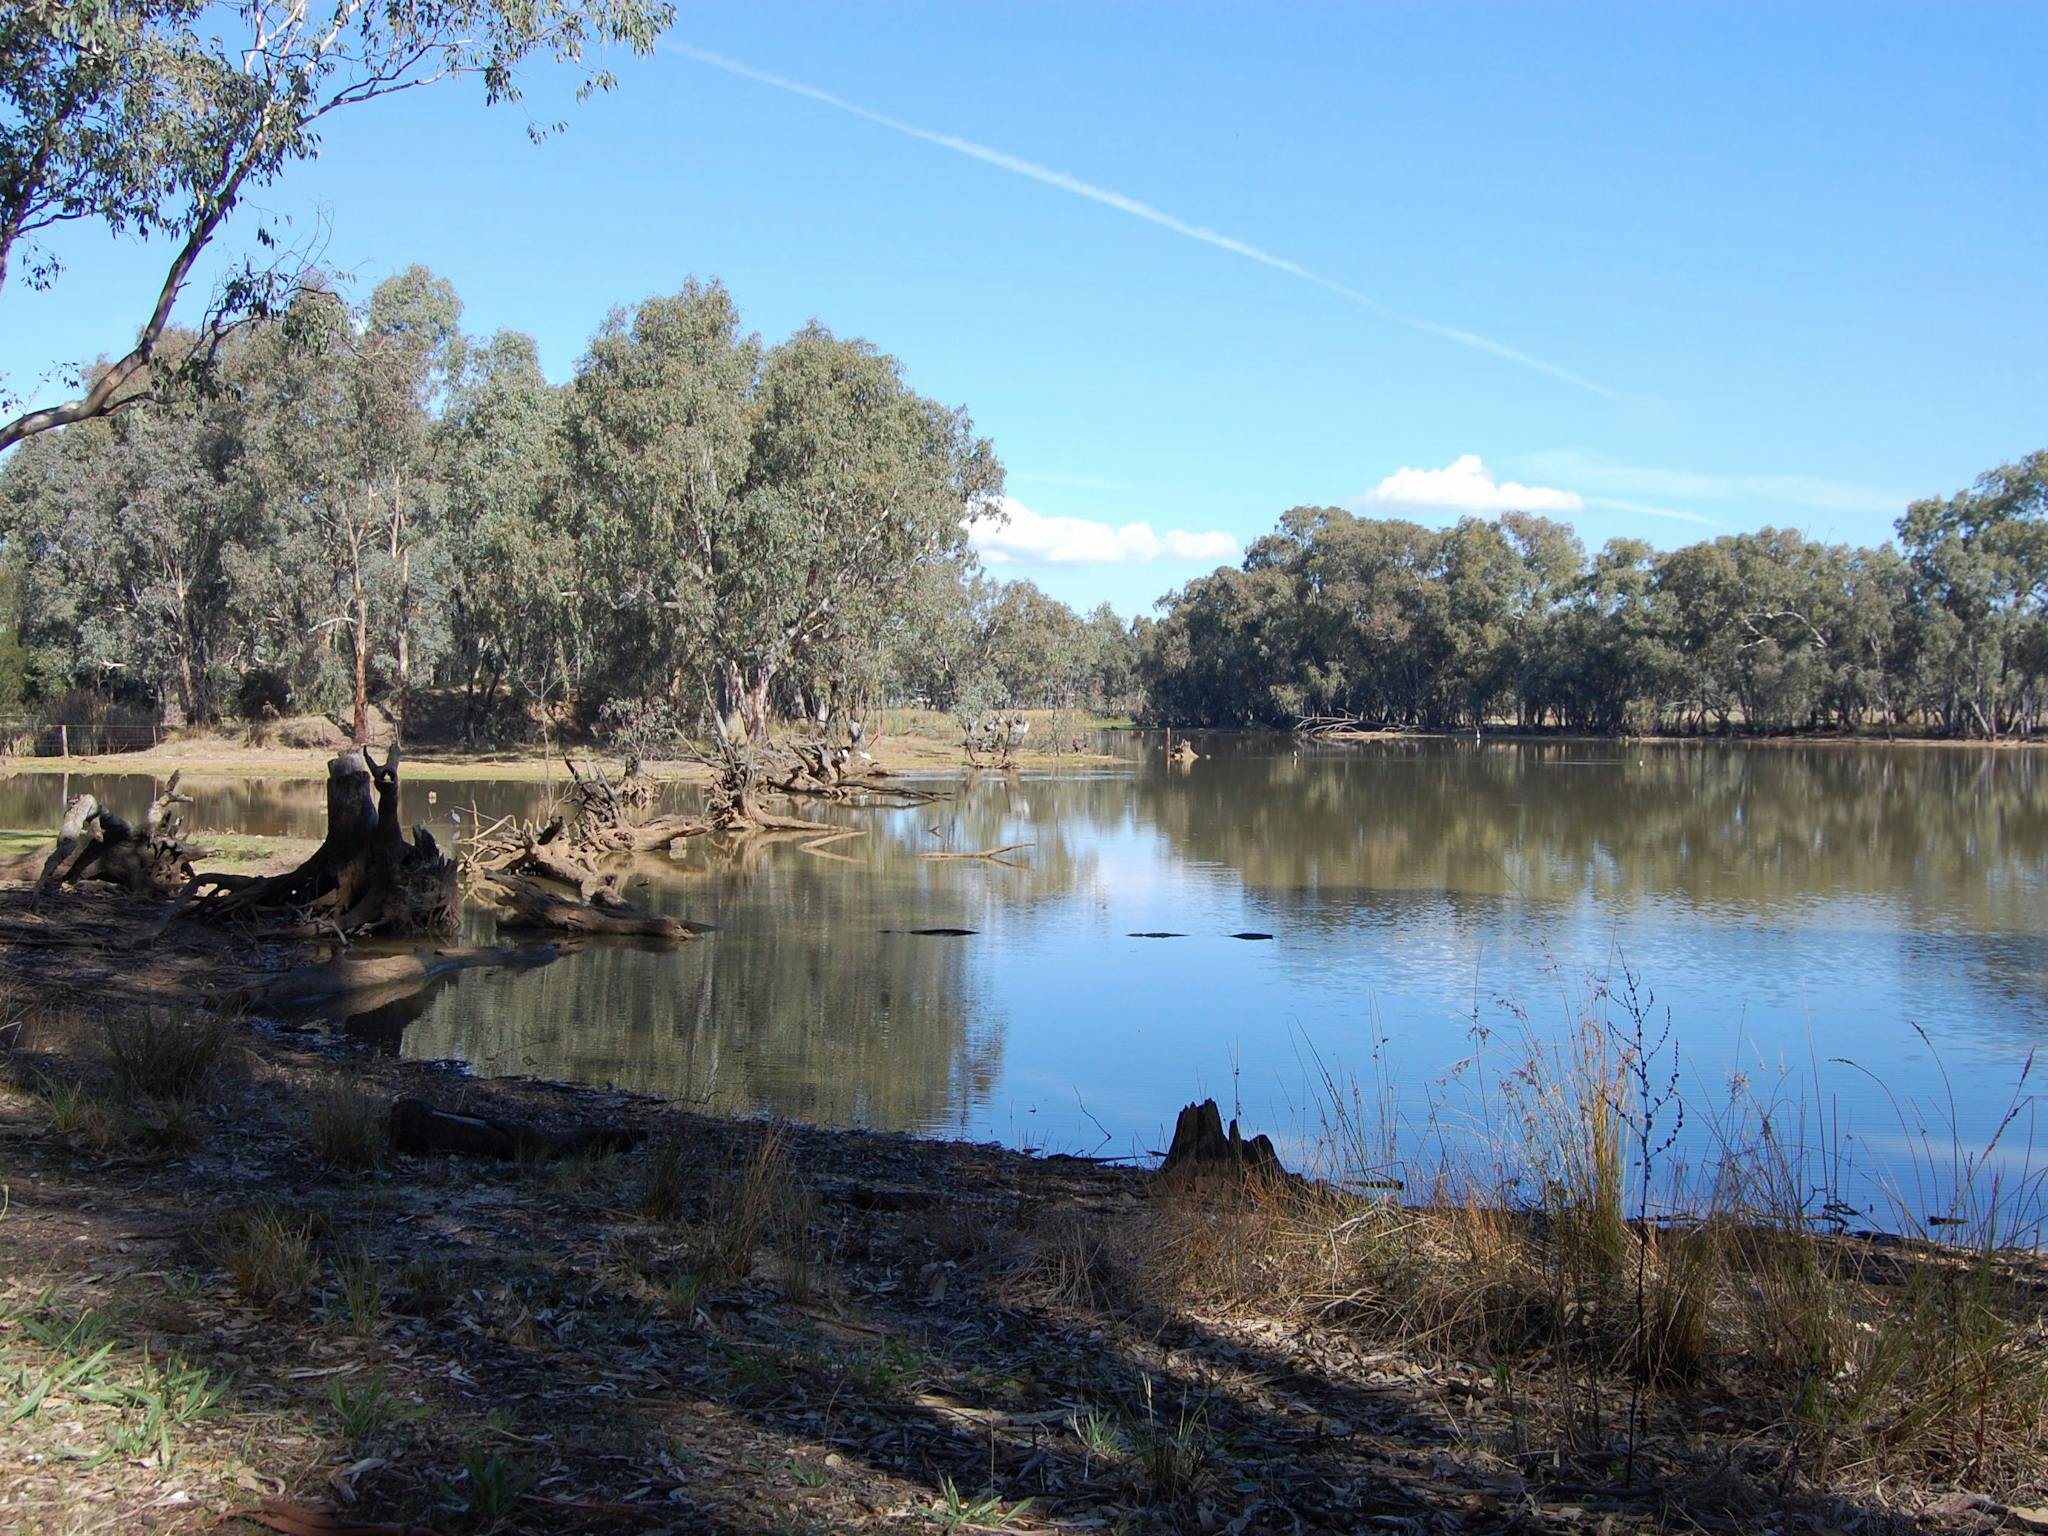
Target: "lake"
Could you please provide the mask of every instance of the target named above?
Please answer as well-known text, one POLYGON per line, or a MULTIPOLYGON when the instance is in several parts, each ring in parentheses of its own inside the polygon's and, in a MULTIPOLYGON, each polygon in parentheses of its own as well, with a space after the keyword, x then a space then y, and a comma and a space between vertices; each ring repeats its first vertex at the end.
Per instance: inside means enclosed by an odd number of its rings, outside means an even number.
MULTIPOLYGON (((1734 1075, 1841 1157, 1841 1185, 1867 1211, 1890 1191, 1925 1206, 1956 1151, 1983 1148, 2021 1095, 1995 1159, 2010 1182, 2028 1177, 2034 1105, 2021 1073, 2048 1031, 2048 757, 2033 751, 1831 745, 1681 745, 1420 739, 1349 746, 1302 745, 1284 736, 1194 736, 1202 761, 1170 766, 1159 735, 1114 735, 1118 767, 963 783, 956 798, 913 809, 815 811, 865 833, 815 848, 794 837, 639 861, 633 899, 719 928, 682 948, 601 942, 536 971, 461 973, 419 998, 348 1022, 357 1037, 408 1056, 654 1093, 710 1109, 1112 1156, 1162 1149, 1181 1104, 1210 1095, 1299 1158, 1322 1132, 1331 1082, 1398 1103, 1397 1159, 1482 1140, 1500 1107, 1498 1085, 1538 1043, 1568 1039, 1588 1014, 1628 1024, 1609 996, 1637 976, 1654 1040, 1668 1018, 1689 1116, 1676 1153, 1703 1160, 1734 1075), (1017 867, 919 856, 1015 843, 1017 867)), ((197 780, 196 828, 319 836, 320 785, 197 780)), ((406 787, 407 814, 452 837, 451 812, 533 810, 544 792, 534 784, 417 782, 406 787)), ((50 775, 0 780, 0 824, 54 826, 65 785, 50 775)), ((101 779, 86 785, 125 810, 146 804, 149 780, 101 779)))

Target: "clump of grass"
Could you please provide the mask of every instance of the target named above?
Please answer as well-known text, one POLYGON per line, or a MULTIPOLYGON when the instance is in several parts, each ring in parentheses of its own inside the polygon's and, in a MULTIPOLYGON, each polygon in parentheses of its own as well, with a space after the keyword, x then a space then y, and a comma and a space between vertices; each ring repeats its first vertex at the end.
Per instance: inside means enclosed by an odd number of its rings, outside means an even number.
POLYGON ((228 1023, 218 1015, 185 1016, 150 1010, 138 1013, 104 1017, 99 1027, 107 1056, 121 1090, 134 1097, 187 1101, 198 1099, 215 1080, 228 1038, 228 1023))
POLYGON ((1157 1502, 1172 1505, 1192 1502, 1211 1473, 1215 1447, 1204 1406, 1183 1404, 1170 1421, 1155 1414, 1147 1382, 1147 1419, 1135 1437, 1134 1455, 1147 1493, 1157 1502))
MULTIPOLYGON (((1135 1262, 1113 1235, 1083 1212, 1061 1210, 1040 1215, 1017 1233, 1002 1256, 1001 1292, 1013 1302, 1049 1310, 1085 1314, 1132 1309, 1146 1287, 1135 1281, 1131 1272, 1135 1262)), ((1183 1295, 1161 1268, 1151 1275, 1153 1288, 1183 1295)), ((1204 1230, 1196 1224, 1178 1230, 1198 1241, 1204 1230)))
POLYGON ((253 1301, 269 1305, 296 1297, 306 1290, 315 1273, 313 1227, 310 1217, 273 1205, 261 1205, 230 1214, 221 1226, 216 1258, 239 1293, 253 1301))
POLYGON ((340 1375, 329 1377, 328 1396, 338 1429, 352 1449, 361 1450, 381 1439, 389 1431, 419 1418, 425 1409, 404 1399, 391 1390, 381 1369, 360 1377, 340 1375))
POLYGON ((789 1164, 784 1130, 772 1124, 761 1131, 724 1177, 712 1189, 708 1218, 701 1242, 705 1265, 724 1281, 742 1280, 752 1273, 757 1253, 767 1247, 776 1258, 784 1289, 800 1300, 809 1295, 816 1281, 809 1248, 810 1230, 816 1212, 815 1194, 794 1176, 789 1164))
POLYGON ((39 1094, 50 1117, 51 1129, 63 1139, 103 1157, 124 1141, 130 1125, 118 1104, 74 1078, 49 1076, 40 1080, 39 1094))
POLYGON ((314 1156, 321 1164, 334 1169, 359 1172, 379 1167, 389 1152, 388 1109, 381 1100, 351 1085, 332 1085, 315 1094, 310 1105, 310 1129, 314 1156))
POLYGON ((375 1332, 385 1315, 387 1303, 384 1268, 363 1246, 342 1257, 336 1264, 337 1316, 351 1332, 359 1336, 367 1336, 375 1332))
POLYGON ((494 1527, 508 1520, 539 1479, 536 1471, 523 1460, 481 1447, 471 1447, 464 1454, 464 1476, 467 1486, 467 1507, 473 1516, 494 1527))
POLYGON ((678 1221, 689 1208, 691 1195, 699 1181, 696 1175, 698 1160, 677 1137, 665 1136, 650 1144, 643 1157, 638 1205, 642 1213, 653 1219, 668 1222, 678 1221))

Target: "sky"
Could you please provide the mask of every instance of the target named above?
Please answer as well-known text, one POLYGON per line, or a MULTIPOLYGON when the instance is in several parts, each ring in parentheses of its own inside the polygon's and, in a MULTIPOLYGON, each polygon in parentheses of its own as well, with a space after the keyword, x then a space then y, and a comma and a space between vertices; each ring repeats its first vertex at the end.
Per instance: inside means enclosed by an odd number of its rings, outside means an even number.
MULTIPOLYGON (((261 191, 230 227, 222 251, 244 249, 260 216, 316 236, 360 291, 418 261, 455 283, 470 331, 527 330, 562 381, 609 310, 715 275, 770 343, 814 318, 897 356, 913 388, 969 410, 1008 468, 1008 522, 974 529, 989 571, 1131 616, 1248 546, 1292 505, 1333 505, 1438 524, 1518 507, 1571 521, 1590 547, 1627 535, 1665 547, 1773 525, 1831 541, 1879 543, 1911 499, 1962 490, 1982 471, 2048 445, 2047 102, 2048 8, 2031 5, 1760 5, 996 3, 684 4, 659 53, 616 60, 617 91, 576 105, 561 70, 534 70, 526 103, 487 109, 473 82, 449 83, 330 118, 320 158, 261 191), (567 127, 535 146, 527 122, 559 117, 567 127)), ((162 250, 89 236, 62 245, 70 270, 52 293, 0 293, 0 372, 20 391, 58 366, 124 348, 155 290, 162 250)))

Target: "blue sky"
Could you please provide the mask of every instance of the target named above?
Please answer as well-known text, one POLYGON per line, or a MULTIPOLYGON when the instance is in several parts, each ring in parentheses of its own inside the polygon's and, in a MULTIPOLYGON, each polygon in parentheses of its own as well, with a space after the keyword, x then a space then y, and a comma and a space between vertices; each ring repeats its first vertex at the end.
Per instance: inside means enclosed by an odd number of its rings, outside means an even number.
MULTIPOLYGON (((1878 542, 1910 497, 1957 490, 1983 469, 2048 444, 2048 310, 2039 271, 2048 243, 2048 109, 2038 85, 2048 11, 2035 6, 901 4, 687 5, 661 55, 621 62, 619 91, 579 107, 541 70, 529 105, 569 128, 536 148, 518 108, 486 110, 471 86, 446 86, 332 119, 321 158, 259 195, 264 208, 328 229, 327 254, 363 284, 419 260, 456 282, 471 330, 526 329, 562 379, 609 308, 715 274, 770 341, 814 317, 896 354, 919 390, 969 407, 1008 465, 1014 519, 988 546, 992 570, 1129 613, 1226 558, 1299 502, 1399 511, 1433 522, 1517 504, 1568 518, 1591 545, 1627 533, 1665 546, 1771 524, 1830 539, 1878 542)), ((0 368, 19 388, 59 362, 119 348, 149 297, 157 252, 92 240, 65 247, 72 269, 54 294, 0 296, 0 368)))

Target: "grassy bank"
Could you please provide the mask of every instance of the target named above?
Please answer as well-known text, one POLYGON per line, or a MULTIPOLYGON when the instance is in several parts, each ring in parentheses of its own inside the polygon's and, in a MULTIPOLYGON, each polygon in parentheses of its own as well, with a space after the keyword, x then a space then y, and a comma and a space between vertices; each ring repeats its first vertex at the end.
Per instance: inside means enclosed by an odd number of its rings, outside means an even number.
MULTIPOLYGON (((203 862, 210 868, 244 872, 260 872, 288 868, 308 857, 318 845, 317 840, 253 834, 204 832, 194 834, 195 840, 209 851, 203 862)), ((54 845, 54 829, 0 829, 0 878, 33 878, 43 859, 54 845)))
POLYGON ((1974 1529, 2048 1502, 2044 1273, 1979 1200, 1943 1242, 1855 1239, 1812 1210, 1806 1153, 1772 1132, 1735 1137, 1681 1220, 1641 1221, 1641 1172, 1658 1177, 1656 1077, 1605 1034, 1532 1069, 1503 1107, 1502 1156, 1541 1180, 1532 1199, 1494 1199, 1472 1165, 1434 1189, 1387 1187, 1376 1118, 1331 1100, 1330 1181, 1160 1183, 1136 1170, 897 1137, 712 1119, 620 1094, 489 1081, 181 1013, 120 1011, 15 994, 0 1099, 0 1527, 12 1531, 251 1530, 231 1517, 270 1498, 442 1531, 1150 1531, 1974 1529), (386 1111, 403 1094, 473 1114, 633 1131, 637 1145, 610 1155, 505 1164, 393 1153, 386 1111))
MULTIPOLYGON (((340 745, 297 747, 251 739, 246 733, 222 734, 184 733, 146 750, 70 757, 20 756, 0 759, 0 771, 53 774, 135 773, 163 777, 176 770, 194 777, 325 778, 325 764, 340 745)), ((958 721, 937 711, 893 710, 882 713, 871 753, 877 768, 889 773, 930 774, 967 772, 958 721)), ((428 745, 406 747, 405 772, 409 780, 423 782, 482 779, 540 783, 567 777, 561 749, 544 750, 539 744, 511 750, 474 751, 428 745)), ((1028 711, 1034 729, 1016 763, 1023 770, 1111 765, 1121 760, 1082 749, 1095 731, 1129 724, 1071 712, 1055 722, 1056 711, 1028 711)), ((712 776, 704 763, 687 758, 645 763, 645 772, 662 781, 705 782, 712 776)), ((594 759, 616 774, 623 773, 624 762, 600 747, 571 743, 566 750, 582 762, 594 759)))

